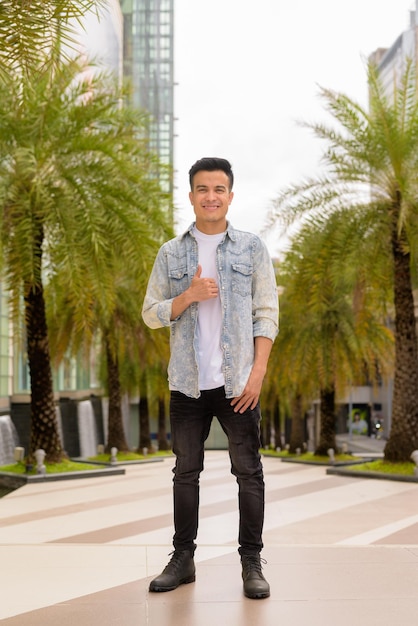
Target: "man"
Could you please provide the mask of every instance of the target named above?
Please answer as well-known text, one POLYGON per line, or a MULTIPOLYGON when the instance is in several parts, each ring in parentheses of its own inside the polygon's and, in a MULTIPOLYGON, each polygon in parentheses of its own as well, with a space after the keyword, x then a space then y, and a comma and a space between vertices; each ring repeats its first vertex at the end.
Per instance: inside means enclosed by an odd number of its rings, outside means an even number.
POLYGON ((150 583, 150 592, 168 591, 195 580, 194 552, 198 526, 199 477, 203 467, 204 443, 209 434, 212 418, 216 416, 228 438, 231 470, 236 477, 239 488, 239 547, 245 596, 252 598, 264 598, 270 595, 269 584, 263 576, 260 557, 264 516, 264 481, 260 453, 260 415, 259 398, 272 345, 278 331, 278 302, 273 266, 266 247, 257 236, 233 229, 226 217, 233 195, 233 173, 229 161, 218 158, 202 158, 190 168, 190 201, 194 209, 196 220, 185 233, 165 243, 159 251, 150 277, 142 313, 145 323, 152 328, 171 326, 171 356, 168 370, 172 445, 176 458, 173 483, 174 501, 174 551, 170 561, 162 573, 150 583))

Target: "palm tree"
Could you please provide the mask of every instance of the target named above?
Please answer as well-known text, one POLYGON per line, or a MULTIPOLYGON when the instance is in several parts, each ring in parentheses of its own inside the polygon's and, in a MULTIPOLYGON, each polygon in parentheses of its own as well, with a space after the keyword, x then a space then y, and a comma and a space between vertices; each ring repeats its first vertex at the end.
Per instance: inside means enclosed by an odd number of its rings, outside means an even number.
MULTIPOLYGON (((159 207, 161 194, 156 184, 148 186, 148 199, 144 198, 144 209, 137 214, 137 218, 149 232, 150 241, 148 245, 139 247, 140 259, 134 257, 130 254, 126 257, 122 248, 114 266, 112 293, 113 304, 111 313, 101 307, 101 301, 93 302, 89 312, 89 323, 94 329, 94 333, 86 332, 85 324, 80 324, 74 306, 74 300, 70 301, 65 274, 56 274, 47 286, 47 315, 52 355, 58 364, 69 352, 75 355, 85 353, 88 359, 93 348, 101 358, 100 377, 109 399, 108 414, 108 435, 106 443, 107 452, 114 446, 121 451, 128 451, 129 447, 122 419, 122 394, 137 393, 139 372, 145 370, 150 354, 155 359, 162 351, 164 342, 156 342, 153 335, 148 332, 142 321, 140 304, 144 298, 148 276, 160 242, 172 235, 171 227, 167 223, 166 212, 159 207)), ((141 186, 146 189, 146 180, 141 186)))
MULTIPOLYGON (((108 430, 107 450, 114 446, 123 451, 130 450, 124 431, 122 416, 122 394, 126 393, 131 394, 138 391, 138 382, 141 378, 140 372, 147 374, 148 370, 146 364, 150 360, 145 355, 148 351, 155 357, 162 349, 144 328, 141 315, 141 307, 137 305, 142 302, 145 295, 146 284, 156 252, 156 248, 148 254, 144 254, 143 267, 136 270, 130 280, 125 266, 125 276, 121 272, 116 289, 116 306, 110 323, 105 327, 100 326, 100 315, 98 321, 98 328, 102 338, 102 352, 106 355, 105 384, 109 397, 108 430)), ((144 420, 139 432, 144 433, 145 423, 146 437, 139 449, 151 448, 148 408, 147 400, 148 394, 141 393, 139 411, 144 420)), ((148 229, 155 235, 154 244, 158 247, 162 227, 161 220, 166 215, 162 210, 156 210, 152 222, 149 214, 148 229)), ((164 230, 167 238, 172 230, 167 226, 164 230)))
POLYGON ((170 449, 170 444, 168 440, 167 431, 167 415, 165 394, 161 394, 158 398, 158 426, 157 437, 158 449, 162 451, 166 451, 170 449))
POLYGON ((385 459, 392 461, 406 461, 418 446, 418 354, 412 285, 412 272, 416 262, 418 211, 417 193, 418 149, 418 102, 416 96, 416 84, 412 65, 408 62, 401 82, 390 100, 386 97, 376 69, 372 64, 368 67, 369 112, 344 94, 322 89, 321 93, 334 120, 332 125, 317 124, 309 125, 319 137, 326 140, 328 144, 324 157, 327 167, 323 175, 285 190, 278 199, 274 212, 276 218, 281 210, 291 221, 309 215, 314 219, 336 213, 342 214, 349 209, 355 212, 362 227, 359 235, 352 233, 361 247, 363 233, 367 233, 368 248, 362 246, 362 256, 354 260, 356 268, 366 264, 371 267, 371 258, 379 270, 386 269, 381 277, 383 286, 388 283, 393 287, 395 338, 395 355, 392 427, 385 449, 385 459))
POLYGON ((106 363, 107 381, 107 391, 109 400, 108 409, 108 432, 105 450, 108 452, 114 447, 123 452, 129 451, 129 446, 123 424, 122 407, 122 393, 120 381, 119 366, 119 360, 116 346, 113 345, 112 337, 110 332, 107 329, 103 336, 103 340, 106 363))
MULTIPOLYGON (((167 437, 167 416, 166 407, 169 401, 169 392, 167 382, 167 372, 169 344, 169 335, 162 329, 163 333, 158 333, 158 338, 156 338, 159 344, 159 349, 160 357, 158 358, 154 355, 152 362, 146 369, 148 380, 148 393, 153 403, 157 408, 157 442, 159 450, 168 450, 170 447, 167 437)), ((153 332, 154 337, 156 332, 153 332)))
MULTIPOLYGON (((6 282, 12 290, 15 321, 19 319, 21 301, 24 301, 27 348, 31 374, 32 396, 32 431, 31 450, 41 447, 47 449, 49 458, 60 459, 63 453, 57 429, 50 368, 41 273, 45 224, 36 206, 44 201, 39 193, 41 178, 33 185, 33 174, 40 175, 35 164, 36 158, 33 150, 36 131, 43 119, 44 109, 39 110, 40 116, 33 128, 35 109, 30 106, 31 93, 39 78, 45 79, 45 73, 51 78, 48 68, 52 68, 59 59, 59 41, 71 41, 70 19, 79 20, 85 12, 101 5, 103 1, 79 0, 36 0, 30 4, 6 0, 0 5, 0 89, 2 101, 0 116, 1 120, 0 171, 2 179, 0 186, 2 213, 0 220, 2 253, 1 265, 6 274, 6 282), (19 250, 13 246, 19 237, 21 246, 26 247, 21 273, 14 273, 19 260, 19 250), (13 240, 8 241, 9 234, 13 240)), ((40 80, 39 92, 45 84, 45 80, 40 80)), ((47 109, 47 104, 44 100, 42 107, 47 109)))
POLYGON ((384 303, 371 282, 367 283, 364 268, 353 272, 352 260, 358 252, 352 234, 358 230, 355 213, 345 214, 334 213, 325 220, 309 221, 294 238, 281 267, 280 281, 284 288, 281 304, 281 316, 280 333, 272 354, 272 363, 276 366, 281 389, 286 390, 289 405, 295 408, 297 432, 292 434, 292 448, 299 447, 302 434, 300 421, 304 412, 315 397, 320 397, 321 422, 319 442, 315 450, 317 455, 326 455, 329 448, 336 449, 335 430, 335 399, 343 394, 350 382, 376 378, 376 364, 379 364, 379 376, 390 365, 391 335, 384 323, 384 303))
POLYGON ((26 73, 35 70, 39 72, 48 71, 62 59, 71 54, 71 47, 74 42, 74 26, 76 22, 82 25, 82 18, 90 11, 99 10, 101 6, 106 6, 106 0, 32 0, 28 2, 12 0, 2 0, 0 7, 0 79, 8 80, 11 70, 26 73))
POLYGON ((155 255, 155 241, 146 221, 158 201, 157 184, 147 176, 154 161, 137 132, 144 124, 145 116, 120 104, 125 94, 99 74, 85 82, 80 77, 85 67, 75 59, 54 67, 53 71, 10 72, 7 79, 0 80, 0 116, 2 127, 0 142, 0 215, 3 276, 11 295, 11 307, 15 321, 19 322, 22 300, 25 305, 25 321, 31 382, 31 451, 42 446, 49 459, 60 459, 63 453, 56 426, 47 326, 45 318, 44 283, 59 274, 65 283, 76 325, 92 335, 94 328, 94 310, 97 305, 109 321, 115 307, 114 274, 119 258, 135 260, 136 267, 141 267, 144 257, 155 255), (150 207, 148 203, 151 196, 155 199, 150 207))
POLYGON ((141 350, 142 358, 137 364, 136 371, 137 391, 139 391, 139 405, 138 409, 139 427, 138 452, 140 452, 145 448, 150 448, 152 444, 151 438, 150 419, 152 410, 155 410, 158 416, 158 444, 160 449, 168 449, 165 428, 165 408, 168 398, 167 377, 166 373, 169 355, 169 336, 166 329, 161 329, 160 333, 151 332, 147 327, 141 338, 141 350))

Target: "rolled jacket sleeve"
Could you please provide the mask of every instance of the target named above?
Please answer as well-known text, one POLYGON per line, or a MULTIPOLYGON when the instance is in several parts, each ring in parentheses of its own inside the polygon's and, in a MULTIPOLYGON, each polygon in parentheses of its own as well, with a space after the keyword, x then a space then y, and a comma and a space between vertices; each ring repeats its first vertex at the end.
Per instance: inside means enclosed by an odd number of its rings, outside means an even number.
POLYGON ((279 306, 278 301, 278 294, 273 264, 270 255, 264 243, 260 239, 258 249, 255 254, 254 264, 255 270, 253 284, 253 337, 261 336, 266 337, 274 341, 278 333, 279 306))
POLYGON ((153 329, 169 326, 174 322, 171 319, 172 305, 173 299, 170 292, 164 249, 161 248, 156 258, 149 280, 146 294, 143 302, 142 315, 144 321, 146 325, 153 329))

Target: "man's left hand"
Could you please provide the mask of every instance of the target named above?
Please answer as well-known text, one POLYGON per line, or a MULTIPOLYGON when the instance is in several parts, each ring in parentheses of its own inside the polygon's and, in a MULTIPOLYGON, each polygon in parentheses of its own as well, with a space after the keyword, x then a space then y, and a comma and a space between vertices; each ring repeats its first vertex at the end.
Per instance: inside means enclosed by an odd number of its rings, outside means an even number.
POLYGON ((232 399, 231 404, 234 408, 234 412, 244 413, 249 407, 252 411, 257 405, 260 395, 264 376, 260 377, 255 374, 253 370, 241 395, 232 399))

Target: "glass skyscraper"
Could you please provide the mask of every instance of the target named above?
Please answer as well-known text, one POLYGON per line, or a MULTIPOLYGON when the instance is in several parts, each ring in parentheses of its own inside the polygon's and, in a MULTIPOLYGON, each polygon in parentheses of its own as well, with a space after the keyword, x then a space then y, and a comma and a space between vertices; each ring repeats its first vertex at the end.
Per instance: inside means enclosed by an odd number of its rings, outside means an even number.
POLYGON ((131 81, 133 92, 133 104, 148 111, 150 115, 149 128, 150 148, 158 155, 160 163, 164 166, 157 174, 163 189, 172 196, 173 190, 173 169, 174 81, 173 58, 174 26, 173 11, 174 0, 121 0, 124 25, 124 49, 123 53, 124 65, 124 77, 131 81))

